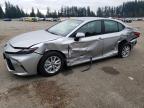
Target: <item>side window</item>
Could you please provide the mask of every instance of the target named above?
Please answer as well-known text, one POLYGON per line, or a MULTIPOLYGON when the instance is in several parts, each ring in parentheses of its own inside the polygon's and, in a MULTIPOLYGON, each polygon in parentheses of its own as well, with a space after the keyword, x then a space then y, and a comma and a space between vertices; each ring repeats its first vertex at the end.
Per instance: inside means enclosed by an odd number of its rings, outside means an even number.
POLYGON ((120 31, 121 31, 126 27, 120 23, 118 23, 119 32, 120 31))
POLYGON ((88 23, 81 27, 77 32, 81 32, 86 34, 85 35, 86 37, 91 36, 92 36, 96 35, 101 34, 102 30, 101 29, 101 21, 94 21, 89 23, 88 23))
POLYGON ((118 27, 118 23, 114 21, 112 21, 106 20, 105 22, 104 20, 105 32, 106 33, 111 33, 118 32, 119 31, 118 27))

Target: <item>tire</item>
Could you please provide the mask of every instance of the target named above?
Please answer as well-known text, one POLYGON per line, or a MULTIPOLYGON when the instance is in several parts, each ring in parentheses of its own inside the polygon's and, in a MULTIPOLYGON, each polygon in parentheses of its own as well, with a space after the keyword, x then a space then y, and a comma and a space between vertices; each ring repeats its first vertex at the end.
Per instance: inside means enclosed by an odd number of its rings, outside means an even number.
POLYGON ((129 56, 130 55, 131 47, 128 43, 122 43, 124 44, 120 44, 118 52, 118 56, 121 58, 125 58, 129 56))
POLYGON ((64 68, 65 62, 65 58, 61 53, 54 51, 49 52, 45 53, 39 62, 38 67, 38 73, 44 76, 52 76, 57 74, 64 68), (54 56, 55 58, 55 63, 54 60, 54 56))

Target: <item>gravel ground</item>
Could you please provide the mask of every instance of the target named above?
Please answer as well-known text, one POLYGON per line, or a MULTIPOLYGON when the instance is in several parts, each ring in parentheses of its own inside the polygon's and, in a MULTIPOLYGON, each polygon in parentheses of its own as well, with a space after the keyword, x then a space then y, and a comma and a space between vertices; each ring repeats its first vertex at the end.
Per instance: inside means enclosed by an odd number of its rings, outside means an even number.
POLYGON ((6 41, 15 36, 19 34, 34 30, 43 29, 55 24, 51 22, 35 22, 37 23, 29 22, 18 22, 14 21, 10 22, 6 22, 0 21, 0 81, 0 108, 144 108, 144 42, 143 44, 144 38, 144 22, 138 21, 140 22, 134 22, 130 24, 130 25, 139 29, 142 33, 141 37, 139 38, 138 43, 131 53, 129 57, 124 59, 120 59, 115 57, 105 59, 94 62, 90 70, 83 72, 82 71, 87 68, 89 64, 85 64, 69 68, 61 73, 55 76, 51 77, 31 76, 27 77, 21 77, 15 76, 8 72, 5 65, 4 61, 2 57, 2 48, 6 41))

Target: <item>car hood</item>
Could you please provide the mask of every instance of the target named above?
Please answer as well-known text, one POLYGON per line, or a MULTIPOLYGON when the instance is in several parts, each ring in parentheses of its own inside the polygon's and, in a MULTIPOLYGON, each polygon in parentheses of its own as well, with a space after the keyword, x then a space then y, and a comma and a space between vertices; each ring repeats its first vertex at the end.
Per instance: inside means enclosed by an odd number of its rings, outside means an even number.
POLYGON ((44 30, 38 30, 40 31, 36 31, 25 33, 15 37, 9 41, 12 46, 15 47, 22 47, 27 48, 39 43, 44 42, 56 40, 56 39, 61 38, 61 36, 55 35, 48 32, 44 30))

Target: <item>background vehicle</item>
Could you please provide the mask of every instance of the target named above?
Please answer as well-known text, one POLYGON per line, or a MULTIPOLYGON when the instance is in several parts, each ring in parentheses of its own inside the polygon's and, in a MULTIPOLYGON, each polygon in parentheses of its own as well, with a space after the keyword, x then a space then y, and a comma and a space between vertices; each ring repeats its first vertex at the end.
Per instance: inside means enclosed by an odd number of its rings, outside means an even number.
POLYGON ((37 17, 25 17, 21 19, 24 21, 33 22, 37 22, 39 18, 37 17))
POLYGON ((5 18, 5 19, 2 20, 4 21, 11 21, 13 20, 9 18, 5 18))
POLYGON ((124 22, 127 23, 132 23, 132 19, 126 18, 125 18, 121 20, 124 22))
POLYGON ((128 57, 133 46, 137 43, 137 38, 141 35, 137 30, 130 27, 120 21, 106 18, 92 18, 75 18, 67 20, 57 24, 46 30, 34 31, 35 32, 26 33, 14 38, 7 43, 4 48, 4 58, 6 59, 8 67, 10 71, 17 75, 31 75, 39 73, 43 75, 54 75, 61 71, 66 65, 69 66, 77 65, 78 64, 88 62, 91 60, 96 60, 112 56, 117 55, 122 58, 128 57))

